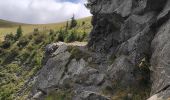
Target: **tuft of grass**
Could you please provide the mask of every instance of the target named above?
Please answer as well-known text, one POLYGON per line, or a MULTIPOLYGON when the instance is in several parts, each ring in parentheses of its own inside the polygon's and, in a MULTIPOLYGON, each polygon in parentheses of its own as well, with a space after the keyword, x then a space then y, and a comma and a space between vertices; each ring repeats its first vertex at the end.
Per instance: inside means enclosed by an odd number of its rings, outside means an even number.
POLYGON ((74 59, 73 58, 77 60, 80 60, 82 57, 85 61, 86 60, 90 57, 90 55, 80 50, 79 47, 71 46, 70 47, 69 45, 68 50, 71 54, 71 55, 70 59, 74 59))
POLYGON ((109 63, 112 64, 113 64, 113 63, 117 57, 113 54, 112 54, 109 59, 109 63))
POLYGON ((107 86, 103 88, 102 92, 104 95, 108 95, 110 96, 112 100, 147 100, 145 99, 149 98, 150 94, 150 86, 147 85, 143 86, 144 85, 129 86, 126 87, 121 85, 120 82, 116 80, 117 81, 113 80, 112 85, 113 86, 107 86))
POLYGON ((45 100, 72 100, 73 93, 71 92, 73 91, 67 90, 55 90, 57 91, 52 91, 52 92, 48 94, 49 95, 45 97, 45 100))

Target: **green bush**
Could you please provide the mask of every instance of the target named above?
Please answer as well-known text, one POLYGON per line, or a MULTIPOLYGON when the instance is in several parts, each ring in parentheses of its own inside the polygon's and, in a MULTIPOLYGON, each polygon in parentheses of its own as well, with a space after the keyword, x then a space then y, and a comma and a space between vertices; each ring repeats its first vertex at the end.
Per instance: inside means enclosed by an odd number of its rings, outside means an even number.
POLYGON ((77 21, 75 20, 75 16, 73 15, 72 19, 71 17, 70 29, 71 29, 77 26, 77 21))
POLYGON ((13 44, 11 43, 14 43, 15 39, 15 36, 11 33, 12 34, 7 34, 5 37, 3 42, 1 43, 1 47, 4 49, 11 48, 9 47, 13 44))
POLYGON ((60 41, 64 42, 66 35, 65 36, 66 33, 62 30, 60 30, 58 34, 58 41, 60 41))
POLYGON ((22 36, 23 30, 22 32, 22 27, 20 25, 17 29, 16 36, 15 34, 15 39, 17 40, 22 36))
POLYGON ((29 45, 28 43, 26 50, 27 48, 28 52, 32 52, 35 48, 31 43, 29 45))
POLYGON ((85 60, 86 60, 91 56, 85 52, 81 51, 79 47, 70 46, 69 45, 68 50, 71 54, 71 55, 70 59, 74 59, 79 60, 83 58, 85 60))
POLYGON ((33 32, 33 35, 35 35, 39 34, 39 29, 37 28, 35 28, 33 32))
POLYGON ((11 44, 11 42, 9 41, 3 41, 1 47, 1 48, 5 49, 10 48, 11 44))
POLYGON ((15 36, 11 33, 6 35, 4 40, 7 41, 13 42, 15 40, 15 36))
POLYGON ((31 40, 32 40, 33 36, 32 34, 30 35, 28 35, 28 39, 31 40))
POLYGON ((60 29, 60 31, 58 31, 57 39, 58 41, 67 42, 71 42, 78 41, 82 42, 83 41, 87 41, 87 33, 85 32, 79 31, 74 29, 72 30, 64 30, 60 29))
POLYGON ((34 38, 34 42, 35 44, 39 44, 43 42, 45 42, 46 37, 47 37, 45 33, 41 33, 37 34, 34 38))
POLYGON ((26 49, 22 50, 22 51, 20 55, 20 59, 22 63, 28 59, 30 55, 30 51, 29 51, 26 49))
POLYGON ((0 47, 0 54, 4 52, 4 49, 0 47))
POLYGON ((18 47, 22 48, 26 46, 29 42, 29 41, 28 37, 25 36, 20 38, 18 43, 17 44, 18 47))
POLYGON ((14 48, 7 52, 9 53, 7 54, 5 59, 3 63, 4 64, 8 64, 12 62, 19 53, 20 51, 18 47, 14 47, 14 48))
POLYGON ((55 31, 54 33, 54 30, 50 30, 49 35, 54 35, 55 31))
POLYGON ((76 41, 77 36, 76 35, 75 33, 71 32, 71 33, 67 35, 67 37, 63 40, 66 42, 71 42, 76 41))

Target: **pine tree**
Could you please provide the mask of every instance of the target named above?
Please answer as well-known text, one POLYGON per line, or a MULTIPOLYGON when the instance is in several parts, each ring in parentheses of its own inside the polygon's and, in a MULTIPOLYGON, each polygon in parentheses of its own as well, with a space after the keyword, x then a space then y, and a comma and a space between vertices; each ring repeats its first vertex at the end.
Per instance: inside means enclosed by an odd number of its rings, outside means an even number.
POLYGON ((19 39, 22 35, 22 31, 23 33, 22 28, 20 25, 17 30, 16 34, 15 38, 16 36, 16 39, 19 39))
POLYGON ((77 21, 75 20, 75 16, 73 15, 72 19, 71 17, 70 29, 71 29, 77 26, 77 21))
POLYGON ((67 31, 69 26, 69 22, 67 20, 66 27, 66 31, 67 31))

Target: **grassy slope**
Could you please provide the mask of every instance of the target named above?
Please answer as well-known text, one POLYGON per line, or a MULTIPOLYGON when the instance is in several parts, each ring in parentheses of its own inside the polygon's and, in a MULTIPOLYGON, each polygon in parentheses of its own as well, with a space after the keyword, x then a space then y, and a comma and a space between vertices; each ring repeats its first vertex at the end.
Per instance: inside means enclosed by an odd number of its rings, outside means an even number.
POLYGON ((1 28, 5 27, 3 28, 8 27, 12 27, 20 25, 25 25, 22 23, 20 23, 8 21, 0 19, 0 26, 1 28))
MULTIPOLYGON (((19 25, 21 25, 24 33, 25 34, 31 33, 34 29, 34 28, 38 28, 40 31, 44 31, 48 30, 47 31, 51 29, 55 30, 55 31, 59 29, 64 27, 66 24, 66 22, 57 23, 47 24, 37 24, 33 25, 20 23, 13 22, 2 20, 0 20, 0 40, 2 40, 4 36, 5 35, 9 33, 15 33, 19 25)), ((91 21, 91 17, 89 17, 85 18, 76 20, 78 21, 78 25, 81 25, 83 21, 86 22, 85 29, 88 29, 85 31, 90 31, 91 26, 91 22, 89 21, 91 21)), ((81 30, 85 27, 79 27, 80 31, 81 30)))
MULTIPOLYGON (((32 84, 27 84, 27 80, 31 79, 37 72, 42 66, 42 61, 44 53, 44 48, 47 44, 59 41, 59 36, 64 38, 64 41, 68 39, 68 37, 74 38, 76 42, 77 40, 82 38, 76 38, 79 36, 84 36, 84 31, 86 34, 83 40, 87 38, 88 33, 91 29, 92 27, 90 23, 91 17, 87 18, 76 20, 78 21, 78 25, 74 28, 72 29, 68 29, 66 33, 64 27, 66 24, 66 22, 53 24, 39 25, 33 25, 21 24, 22 28, 25 34, 18 39, 16 40, 5 40, 10 42, 10 46, 6 48, 5 49, 2 45, 6 43, 0 41, 0 100, 15 100, 13 99, 21 100, 25 100, 25 99, 29 93, 31 88, 32 88, 32 84), (39 28, 39 32, 33 32, 34 28, 39 28), (49 32, 49 29, 53 29, 54 31, 53 33, 49 32), (85 24, 83 26, 82 23, 84 20, 85 24), (61 31, 60 28, 64 28, 61 31), (23 45, 17 45, 21 43, 23 45), (72 33, 74 34, 73 37, 72 37, 72 33)), ((14 33, 20 24, 21 23, 16 23, 5 21, 5 24, 0 27, 0 32, 2 33, 0 36, 3 36, 2 37, 8 33, 12 32, 14 33)))

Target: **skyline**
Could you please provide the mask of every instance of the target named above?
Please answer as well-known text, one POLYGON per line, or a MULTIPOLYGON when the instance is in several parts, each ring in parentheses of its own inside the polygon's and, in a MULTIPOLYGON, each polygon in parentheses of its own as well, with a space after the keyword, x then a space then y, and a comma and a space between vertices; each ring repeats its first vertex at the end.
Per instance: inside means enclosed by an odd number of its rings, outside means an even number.
POLYGON ((73 15, 74 13, 76 19, 77 18, 81 18, 91 16, 90 11, 84 6, 84 2, 85 4, 86 0, 6 0, 4 1, 0 1, 0 19, 2 19, 17 22, 32 24, 40 24, 53 23, 65 21, 69 20, 73 15))

